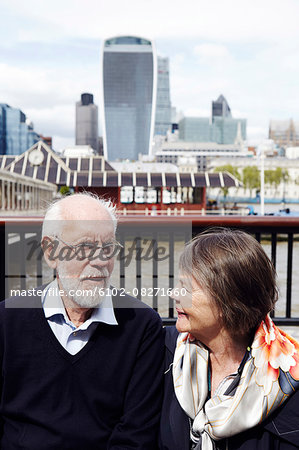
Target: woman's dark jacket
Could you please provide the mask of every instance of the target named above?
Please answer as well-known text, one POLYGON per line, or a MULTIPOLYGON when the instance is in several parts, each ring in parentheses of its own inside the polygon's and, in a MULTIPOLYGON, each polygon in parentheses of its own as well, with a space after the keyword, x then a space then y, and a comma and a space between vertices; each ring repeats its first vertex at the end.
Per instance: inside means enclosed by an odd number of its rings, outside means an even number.
MULTIPOLYGON (((263 422, 257 426, 251 429, 227 439, 215 442, 217 449, 224 450, 290 450, 299 448, 299 391, 297 391, 279 408, 263 422)), ((189 419, 178 403, 174 391, 172 373, 172 365, 178 332, 175 327, 166 327, 166 332, 165 381, 164 379, 165 387, 160 430, 160 435, 159 448, 165 450, 190 450, 190 434, 189 419)))

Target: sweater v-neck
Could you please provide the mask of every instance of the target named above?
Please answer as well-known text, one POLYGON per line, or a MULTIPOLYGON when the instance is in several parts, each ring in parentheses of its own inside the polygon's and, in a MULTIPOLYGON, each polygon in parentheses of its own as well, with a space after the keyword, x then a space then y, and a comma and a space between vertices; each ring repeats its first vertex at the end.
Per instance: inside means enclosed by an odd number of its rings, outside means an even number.
POLYGON ((98 325, 92 334, 88 341, 84 347, 80 349, 77 353, 73 355, 66 350, 58 340, 51 328, 46 318, 42 307, 40 307, 35 309, 37 316, 37 322, 41 331, 41 336, 44 336, 46 341, 48 341, 56 350, 59 354, 71 364, 74 364, 86 354, 90 349, 93 345, 97 334, 98 325))

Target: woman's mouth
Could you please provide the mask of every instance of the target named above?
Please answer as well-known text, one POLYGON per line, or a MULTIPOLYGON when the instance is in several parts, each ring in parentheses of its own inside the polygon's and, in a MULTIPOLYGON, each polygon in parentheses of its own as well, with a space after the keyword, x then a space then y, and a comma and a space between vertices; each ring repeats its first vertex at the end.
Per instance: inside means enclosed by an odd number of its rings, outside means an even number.
POLYGON ((185 317, 188 315, 181 309, 176 308, 177 313, 178 317, 178 318, 186 316, 185 317))

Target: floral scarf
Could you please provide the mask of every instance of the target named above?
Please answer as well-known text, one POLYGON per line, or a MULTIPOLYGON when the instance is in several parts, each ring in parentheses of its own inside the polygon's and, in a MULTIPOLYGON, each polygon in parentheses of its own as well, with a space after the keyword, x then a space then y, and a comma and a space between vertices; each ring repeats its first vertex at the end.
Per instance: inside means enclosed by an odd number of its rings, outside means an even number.
POLYGON ((209 351, 198 341, 190 341, 188 333, 183 333, 178 336, 173 365, 173 376, 175 393, 182 408, 193 421, 191 435, 193 442, 199 442, 198 447, 204 450, 210 450, 214 448, 213 441, 230 437, 253 427, 260 423, 286 400, 294 392, 299 388, 299 343, 275 326, 268 315, 257 330, 249 353, 249 357, 243 367, 239 384, 233 396, 215 394, 212 398, 208 399, 208 375, 209 351))

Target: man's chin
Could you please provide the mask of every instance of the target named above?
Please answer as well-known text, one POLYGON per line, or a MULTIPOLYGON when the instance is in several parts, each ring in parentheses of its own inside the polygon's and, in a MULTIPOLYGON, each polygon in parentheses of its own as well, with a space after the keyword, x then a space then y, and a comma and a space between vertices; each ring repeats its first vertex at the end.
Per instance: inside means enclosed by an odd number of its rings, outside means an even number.
POLYGON ((107 295, 107 289, 109 288, 110 284, 110 278, 104 278, 100 279, 94 280, 87 279, 83 281, 81 281, 79 286, 81 290, 90 291, 95 291, 100 292, 103 297, 107 295))
POLYGON ((96 308, 100 306, 104 298, 104 297, 99 298, 95 298, 91 299, 92 298, 73 297, 72 299, 75 304, 80 308, 88 308, 88 309, 92 308, 96 308))

